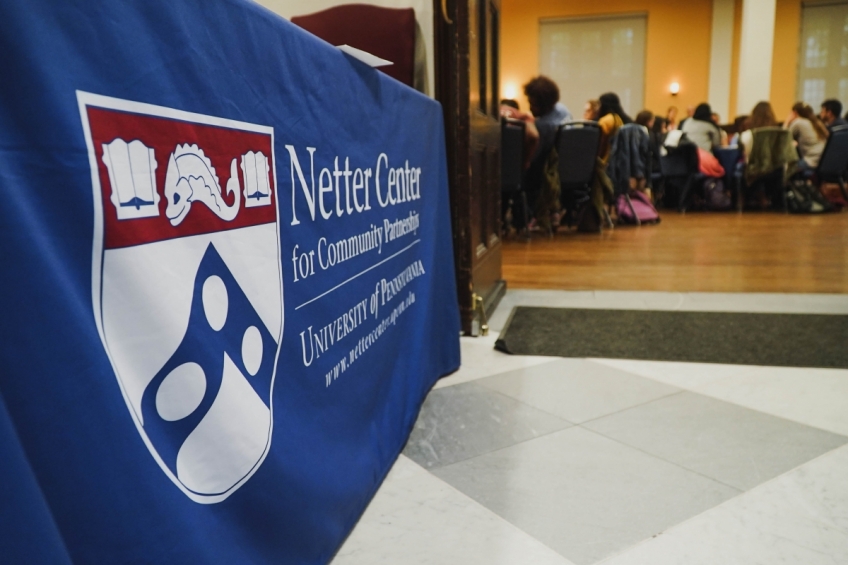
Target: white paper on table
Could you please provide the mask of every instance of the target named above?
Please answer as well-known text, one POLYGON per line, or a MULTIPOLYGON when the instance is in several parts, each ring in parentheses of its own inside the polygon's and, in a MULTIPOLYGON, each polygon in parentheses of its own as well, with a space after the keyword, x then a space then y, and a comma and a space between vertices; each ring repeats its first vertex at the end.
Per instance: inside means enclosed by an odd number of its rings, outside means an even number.
POLYGON ((684 132, 680 130, 674 129, 676 130, 669 131, 665 140, 663 144, 664 147, 678 147, 684 132))
POLYGON ((347 54, 359 60, 372 67, 379 67, 393 65, 394 63, 376 56, 363 50, 358 49, 345 44, 337 46, 338 49, 347 54))

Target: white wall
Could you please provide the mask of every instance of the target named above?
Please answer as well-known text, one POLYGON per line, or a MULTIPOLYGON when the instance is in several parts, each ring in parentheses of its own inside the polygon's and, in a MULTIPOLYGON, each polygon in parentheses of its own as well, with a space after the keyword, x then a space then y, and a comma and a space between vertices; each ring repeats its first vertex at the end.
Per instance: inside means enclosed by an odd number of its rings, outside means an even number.
POLYGON ((433 64, 434 50, 433 5, 432 0, 364 0, 360 2, 339 0, 254 0, 261 5, 287 19, 296 16, 314 13, 334 6, 352 3, 363 3, 392 8, 413 8, 424 37, 427 55, 427 71, 429 87, 431 94, 434 90, 434 68, 433 64))
POLYGON ((770 100, 772 62, 776 13, 776 0, 743 0, 741 40, 739 59, 737 103, 736 110, 738 114, 748 114, 758 102, 770 100))
POLYGON ((722 120, 726 123, 730 121, 730 95, 734 18, 734 0, 713 0, 710 67, 708 100, 714 112, 720 114, 722 120))

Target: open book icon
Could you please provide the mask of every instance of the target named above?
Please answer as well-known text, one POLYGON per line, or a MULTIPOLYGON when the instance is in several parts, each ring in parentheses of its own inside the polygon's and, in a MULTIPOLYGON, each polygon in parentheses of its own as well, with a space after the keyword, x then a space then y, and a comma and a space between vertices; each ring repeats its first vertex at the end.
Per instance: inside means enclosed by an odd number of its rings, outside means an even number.
POLYGON ((159 216, 159 197, 156 188, 155 171, 157 167, 153 149, 146 146, 139 140, 134 140, 128 143, 122 139, 118 138, 107 144, 103 144, 103 161, 107 168, 112 191, 110 200, 116 208, 118 220, 123 220, 159 216))
POLYGON ((262 152, 249 151, 241 157, 241 168, 244 180, 244 188, 245 206, 249 208, 253 207, 269 205, 271 202, 271 190, 269 182, 269 173, 270 169, 268 160, 262 152))

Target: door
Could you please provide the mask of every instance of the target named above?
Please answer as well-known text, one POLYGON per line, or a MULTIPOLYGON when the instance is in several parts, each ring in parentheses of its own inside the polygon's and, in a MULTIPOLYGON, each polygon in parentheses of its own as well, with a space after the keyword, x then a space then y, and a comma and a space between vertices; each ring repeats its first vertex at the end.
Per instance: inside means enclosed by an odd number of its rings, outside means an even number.
POLYGON ((500 0, 436 0, 436 94, 444 109, 457 281, 463 332, 469 335, 477 335, 482 321, 480 309, 473 298, 482 297, 482 307, 488 315, 493 310, 505 291, 505 284, 501 276, 501 239, 499 81, 499 34, 500 0))

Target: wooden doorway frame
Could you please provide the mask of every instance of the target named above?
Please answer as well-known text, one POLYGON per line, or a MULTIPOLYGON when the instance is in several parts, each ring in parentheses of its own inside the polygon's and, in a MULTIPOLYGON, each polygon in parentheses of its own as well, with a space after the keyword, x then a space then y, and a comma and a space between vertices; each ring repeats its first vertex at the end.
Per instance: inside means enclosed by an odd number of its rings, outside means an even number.
POLYGON ((507 288, 502 276, 500 177, 500 129, 498 113, 499 93, 499 0, 434 0, 435 90, 436 99, 442 104, 444 115, 454 253, 462 331, 466 335, 479 335, 483 323, 494 310, 507 288))

